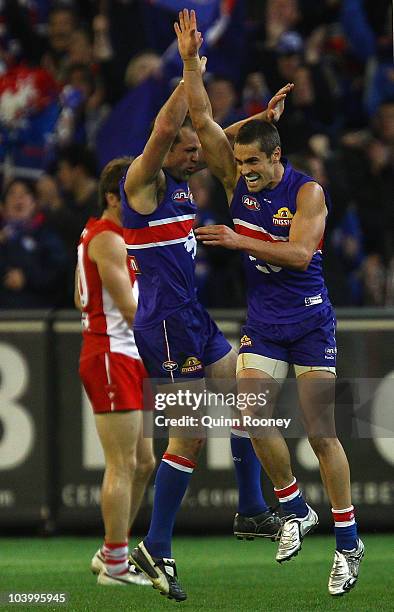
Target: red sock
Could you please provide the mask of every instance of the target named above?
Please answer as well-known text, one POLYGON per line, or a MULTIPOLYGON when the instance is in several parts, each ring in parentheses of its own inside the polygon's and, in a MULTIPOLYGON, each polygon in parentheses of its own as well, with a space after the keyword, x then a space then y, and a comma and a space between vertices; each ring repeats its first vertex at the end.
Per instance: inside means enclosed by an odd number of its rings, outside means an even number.
POLYGON ((113 543, 105 541, 102 551, 104 556, 107 573, 113 575, 122 575, 128 572, 128 542, 113 543))

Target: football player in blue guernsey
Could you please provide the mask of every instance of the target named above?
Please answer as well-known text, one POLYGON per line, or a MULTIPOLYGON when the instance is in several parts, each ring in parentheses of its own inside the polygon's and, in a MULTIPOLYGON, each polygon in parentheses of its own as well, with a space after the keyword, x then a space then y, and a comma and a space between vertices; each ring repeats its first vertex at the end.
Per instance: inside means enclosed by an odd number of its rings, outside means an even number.
MULTIPOLYGON (((180 83, 157 116, 151 135, 142 154, 132 162, 120 187, 122 200, 124 235, 130 263, 138 274, 139 296, 138 307, 134 323, 134 333, 139 353, 150 376, 166 383, 166 390, 173 384, 197 392, 204 388, 204 379, 230 379, 235 377, 236 354, 208 314, 197 301, 194 276, 196 240, 192 229, 196 211, 187 181, 192 174, 201 168, 199 160, 200 143, 190 120, 186 119, 187 107, 184 85, 180 83)), ((188 437, 170 429, 169 444, 157 471, 152 517, 148 535, 132 553, 133 560, 147 575, 157 589, 170 598, 183 601, 186 596, 177 579, 176 569, 171 550, 171 539, 175 518, 195 466, 202 441, 201 436, 188 437)), ((234 434, 231 441, 239 489, 239 511, 235 519, 235 531, 237 535, 277 538, 281 527, 280 517, 268 508, 262 495, 260 480, 261 467, 249 438, 234 434)), ((283 110, 283 101, 291 85, 284 87, 271 99, 265 118, 278 117, 283 110)), ((230 137, 240 128, 238 123, 227 131, 230 137)))
MULTIPOLYGON (((198 34, 195 13, 185 10, 179 14, 179 24, 175 24, 180 54, 184 63, 184 81, 190 115, 202 146, 206 162, 225 187, 236 231, 224 226, 207 226, 197 230, 197 237, 207 245, 243 250, 248 284, 248 312, 237 363, 238 389, 243 392, 266 387, 271 390, 269 410, 273 409, 281 381, 286 377, 290 363, 294 366, 301 410, 310 443, 319 461, 322 479, 331 503, 335 527, 336 547, 328 588, 331 595, 343 595, 355 585, 364 551, 363 543, 358 537, 351 498, 349 465, 344 450, 335 433, 334 412, 336 348, 335 337, 335 316, 328 297, 322 273, 322 240, 330 201, 322 187, 313 179, 295 170, 281 155, 281 143, 276 126, 263 121, 253 120, 240 127, 232 149, 222 129, 213 120, 208 111, 197 49, 198 34)), ((250 431, 255 450, 274 485, 276 494, 287 517, 280 537, 276 560, 280 562, 291 559, 300 551, 304 536, 318 524, 317 514, 304 500, 292 471, 288 448, 281 434, 263 436, 260 432, 250 431)))

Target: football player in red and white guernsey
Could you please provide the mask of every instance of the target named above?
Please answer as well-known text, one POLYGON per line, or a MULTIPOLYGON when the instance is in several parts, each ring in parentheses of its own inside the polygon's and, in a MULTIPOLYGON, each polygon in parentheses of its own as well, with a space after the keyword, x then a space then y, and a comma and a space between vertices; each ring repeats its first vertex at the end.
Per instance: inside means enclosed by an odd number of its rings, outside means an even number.
POLYGON ((78 247, 78 261, 75 286, 75 304, 82 312, 83 339, 80 357, 80 376, 93 408, 97 430, 105 456, 105 471, 101 494, 101 506, 105 529, 105 542, 92 559, 91 570, 98 575, 98 583, 107 585, 150 584, 144 576, 128 566, 128 533, 141 503, 146 486, 155 465, 151 439, 142 436, 143 380, 147 375, 137 350, 132 329, 138 290, 134 272, 128 265, 121 223, 119 182, 132 160, 128 157, 111 160, 101 173, 99 188, 103 213, 100 219, 90 219, 82 233, 78 247))

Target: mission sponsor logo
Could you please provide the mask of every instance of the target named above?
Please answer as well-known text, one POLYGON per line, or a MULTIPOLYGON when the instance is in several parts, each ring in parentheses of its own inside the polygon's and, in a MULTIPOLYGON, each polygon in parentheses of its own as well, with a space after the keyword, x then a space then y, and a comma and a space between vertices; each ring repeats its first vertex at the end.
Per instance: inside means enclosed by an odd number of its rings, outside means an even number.
POLYGON ((194 373, 194 372, 202 370, 203 366, 202 362, 196 357, 188 357, 185 361, 181 368, 181 372, 184 374, 194 373))
POLYGON ((168 360, 162 363, 162 367, 165 371, 170 372, 176 371, 178 368, 178 363, 174 361, 170 360, 168 360))
POLYGON ((273 216, 273 224, 277 226, 290 226, 292 221, 293 215, 287 207, 282 207, 278 209, 278 211, 273 216))
POLYGON ((243 347, 252 346, 252 341, 249 336, 245 335, 244 334, 241 338, 240 342, 240 346, 243 347))
POLYGON ((248 195, 244 195, 242 198, 242 202, 245 207, 249 210, 253 211, 257 211, 261 208, 260 204, 257 199, 252 196, 248 195))
POLYGON ((190 199, 190 193, 183 189, 178 189, 172 193, 172 200, 177 203, 185 203, 189 201, 190 199))

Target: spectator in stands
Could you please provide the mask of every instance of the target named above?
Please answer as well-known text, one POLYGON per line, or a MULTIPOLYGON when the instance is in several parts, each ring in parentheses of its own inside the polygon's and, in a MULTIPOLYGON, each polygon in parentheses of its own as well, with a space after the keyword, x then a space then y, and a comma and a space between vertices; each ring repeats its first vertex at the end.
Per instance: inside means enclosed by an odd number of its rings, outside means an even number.
POLYGON ((26 181, 19 179, 14 179, 7 187, 3 195, 2 216, 0 235, 0 308, 51 308, 57 306, 62 300, 66 266, 66 255, 64 247, 61 241, 54 232, 49 229, 42 213, 38 212, 34 188, 26 181))
POLYGON ((71 145, 60 150, 58 154, 56 176, 60 189, 61 197, 55 198, 57 202, 62 201, 61 205, 50 206, 45 212, 49 224, 63 240, 68 254, 69 264, 67 285, 68 289, 67 294, 70 306, 72 301, 75 264, 76 264, 76 249, 80 235, 88 219, 99 214, 97 198, 97 174, 95 157, 84 145, 71 145))
POLYGON ((154 52, 149 50, 145 50, 134 56, 130 61, 127 66, 125 74, 125 85, 129 91, 130 90, 138 86, 145 80, 152 76, 156 76, 160 74, 161 64, 160 56, 154 52))
POLYGON ((330 212, 328 217, 324 240, 324 256, 323 261, 326 282, 331 300, 338 306, 345 306, 358 305, 362 297, 362 276, 361 267, 364 258, 363 243, 364 238, 361 230, 359 217, 355 206, 351 199, 351 193, 341 170, 342 166, 341 162, 332 155, 327 159, 327 152, 321 148, 320 155, 314 152, 307 152, 306 154, 290 156, 290 160, 295 168, 316 179, 329 192, 331 203, 330 212))
POLYGON ((286 32, 280 38, 275 50, 275 56, 276 60, 271 71, 269 86, 274 92, 279 83, 293 81, 295 86, 286 108, 286 112, 281 120, 285 149, 290 153, 308 150, 310 138, 316 134, 325 134, 334 139, 339 125, 338 121, 336 97, 337 90, 335 80, 331 79, 318 63, 311 65, 306 64, 304 60, 304 44, 301 37, 295 32, 286 32))
POLYGON ((83 64, 87 66, 92 66, 95 60, 93 43, 94 41, 91 31, 86 28, 77 28, 71 34, 67 51, 67 60, 69 65, 78 64, 83 64))
POLYGON ((65 201, 65 207, 75 215, 74 220, 78 219, 78 237, 89 216, 95 216, 98 211, 97 196, 97 170, 95 157, 85 146, 73 144, 60 150, 57 159, 57 176, 65 201))
MULTIPOLYGON (((333 200, 326 241, 326 262, 333 273, 330 291, 336 304, 372 303, 380 304, 394 300, 393 208, 394 106, 390 0, 264 0, 225 0, 207 22, 204 37, 211 72, 217 75, 208 86, 215 118, 223 127, 242 117, 263 110, 271 93, 289 81, 296 82, 280 124, 287 153, 307 156, 306 171, 328 186, 333 200), (343 128, 359 131, 343 135, 343 128)), ((47 167, 56 160, 57 150, 76 142, 96 151, 101 165, 122 154, 138 155, 144 146, 150 124, 171 89, 171 76, 180 77, 179 59, 170 46, 174 36, 170 23, 175 15, 168 1, 124 0, 78 3, 72 0, 0 0, 0 80, 1 124, 0 161, 6 169, 16 164, 19 172, 47 167), (34 103, 25 104, 26 82, 33 77, 37 95, 34 103), (10 110, 9 92, 13 95, 14 115, 21 125, 4 120, 10 110), (37 69, 45 65, 56 78, 49 94, 49 76, 37 69)), ((60 158, 57 177, 46 174, 38 180, 39 205, 67 245, 72 270, 76 240, 88 216, 95 213, 95 171, 60 158)), ((206 301, 211 305, 227 305, 215 282, 216 264, 230 270, 236 287, 240 280, 237 263, 227 260, 215 262, 201 259, 201 269, 209 270, 204 282, 206 301)), ((222 215, 223 192, 214 181, 210 187, 205 179, 201 181, 199 197, 209 199, 206 215, 222 215)))
POLYGON ((212 108, 213 118, 218 123, 224 128, 242 119, 246 116, 244 111, 238 107, 237 95, 233 83, 228 79, 217 76, 208 82, 207 89, 212 108))
POLYGON ((302 46, 302 39, 297 29, 301 19, 301 15, 297 0, 267 0, 266 3, 261 2, 256 10, 256 27, 252 29, 249 46, 246 50, 247 55, 245 68, 253 72, 257 71, 261 71, 267 80, 269 88, 273 90, 276 84, 271 81, 275 72, 276 56, 276 51, 281 37, 291 32, 294 40, 300 41, 302 46))
POLYGON ((46 215, 49 211, 58 209, 63 206, 63 200, 57 183, 55 177, 48 174, 41 174, 36 183, 35 188, 38 210, 46 215))
MULTIPOLYGON (((242 257, 239 252, 226 249, 220 247, 213 249, 199 243, 197 248, 196 263, 196 279, 199 298, 206 307, 217 308, 225 308, 230 305, 234 308, 245 305, 242 266, 242 257)), ((229 212, 227 199, 221 184, 205 170, 192 176, 190 180, 190 185, 193 195, 198 207, 195 223, 196 227, 214 224, 224 224, 233 226, 229 212)))
POLYGON ((28 9, 25 3, 14 0, 5 0, 4 15, 10 34, 17 42, 21 49, 20 54, 24 60, 34 65, 40 64, 50 72, 59 82, 62 78, 68 49, 69 49, 71 36, 77 24, 77 15, 71 4, 66 2, 54 3, 49 12, 48 19, 48 35, 44 36, 33 28, 31 23, 28 9))
POLYGON ((95 77, 88 66, 82 63, 69 65, 66 76, 66 84, 60 96, 61 109, 56 126, 56 143, 60 146, 65 146, 74 143, 86 143, 88 147, 94 147, 97 133, 109 112, 109 105, 105 104, 105 89, 100 79, 95 77))
POLYGON ((246 116, 251 116, 265 110, 269 101, 272 96, 266 82, 264 75, 260 72, 253 72, 248 75, 246 79, 242 94, 242 105, 245 110, 246 116))
POLYGON ((47 49, 44 53, 41 59, 41 63, 54 77, 57 81, 61 82, 64 78, 68 60, 68 53, 71 45, 72 37, 78 21, 77 15, 71 5, 63 4, 60 3, 52 8, 49 14, 48 25, 48 32, 47 49))
POLYGON ((344 151, 344 160, 349 178, 352 182, 354 197, 359 211, 361 223, 365 236, 365 245, 367 257, 365 265, 365 289, 364 302, 376 305, 382 305, 385 301, 385 268, 391 267, 393 255, 393 235, 394 217, 392 201, 394 190, 394 102, 387 102, 380 106, 371 123, 370 130, 347 134, 343 137, 344 151))
POLYGON ((366 94, 364 98, 366 110, 370 117, 376 112, 380 104, 387 99, 394 97, 394 71, 392 50, 393 46, 392 29, 392 0, 382 0, 378 2, 368 2, 357 0, 343 0, 341 10, 341 20, 343 28, 348 38, 352 53, 358 60, 364 64, 366 83, 366 94))
POLYGON ((265 42, 266 48, 275 48, 282 34, 291 30, 294 30, 301 19, 301 14, 299 9, 298 0, 267 0, 265 15, 265 26, 266 30, 265 35, 265 42))

